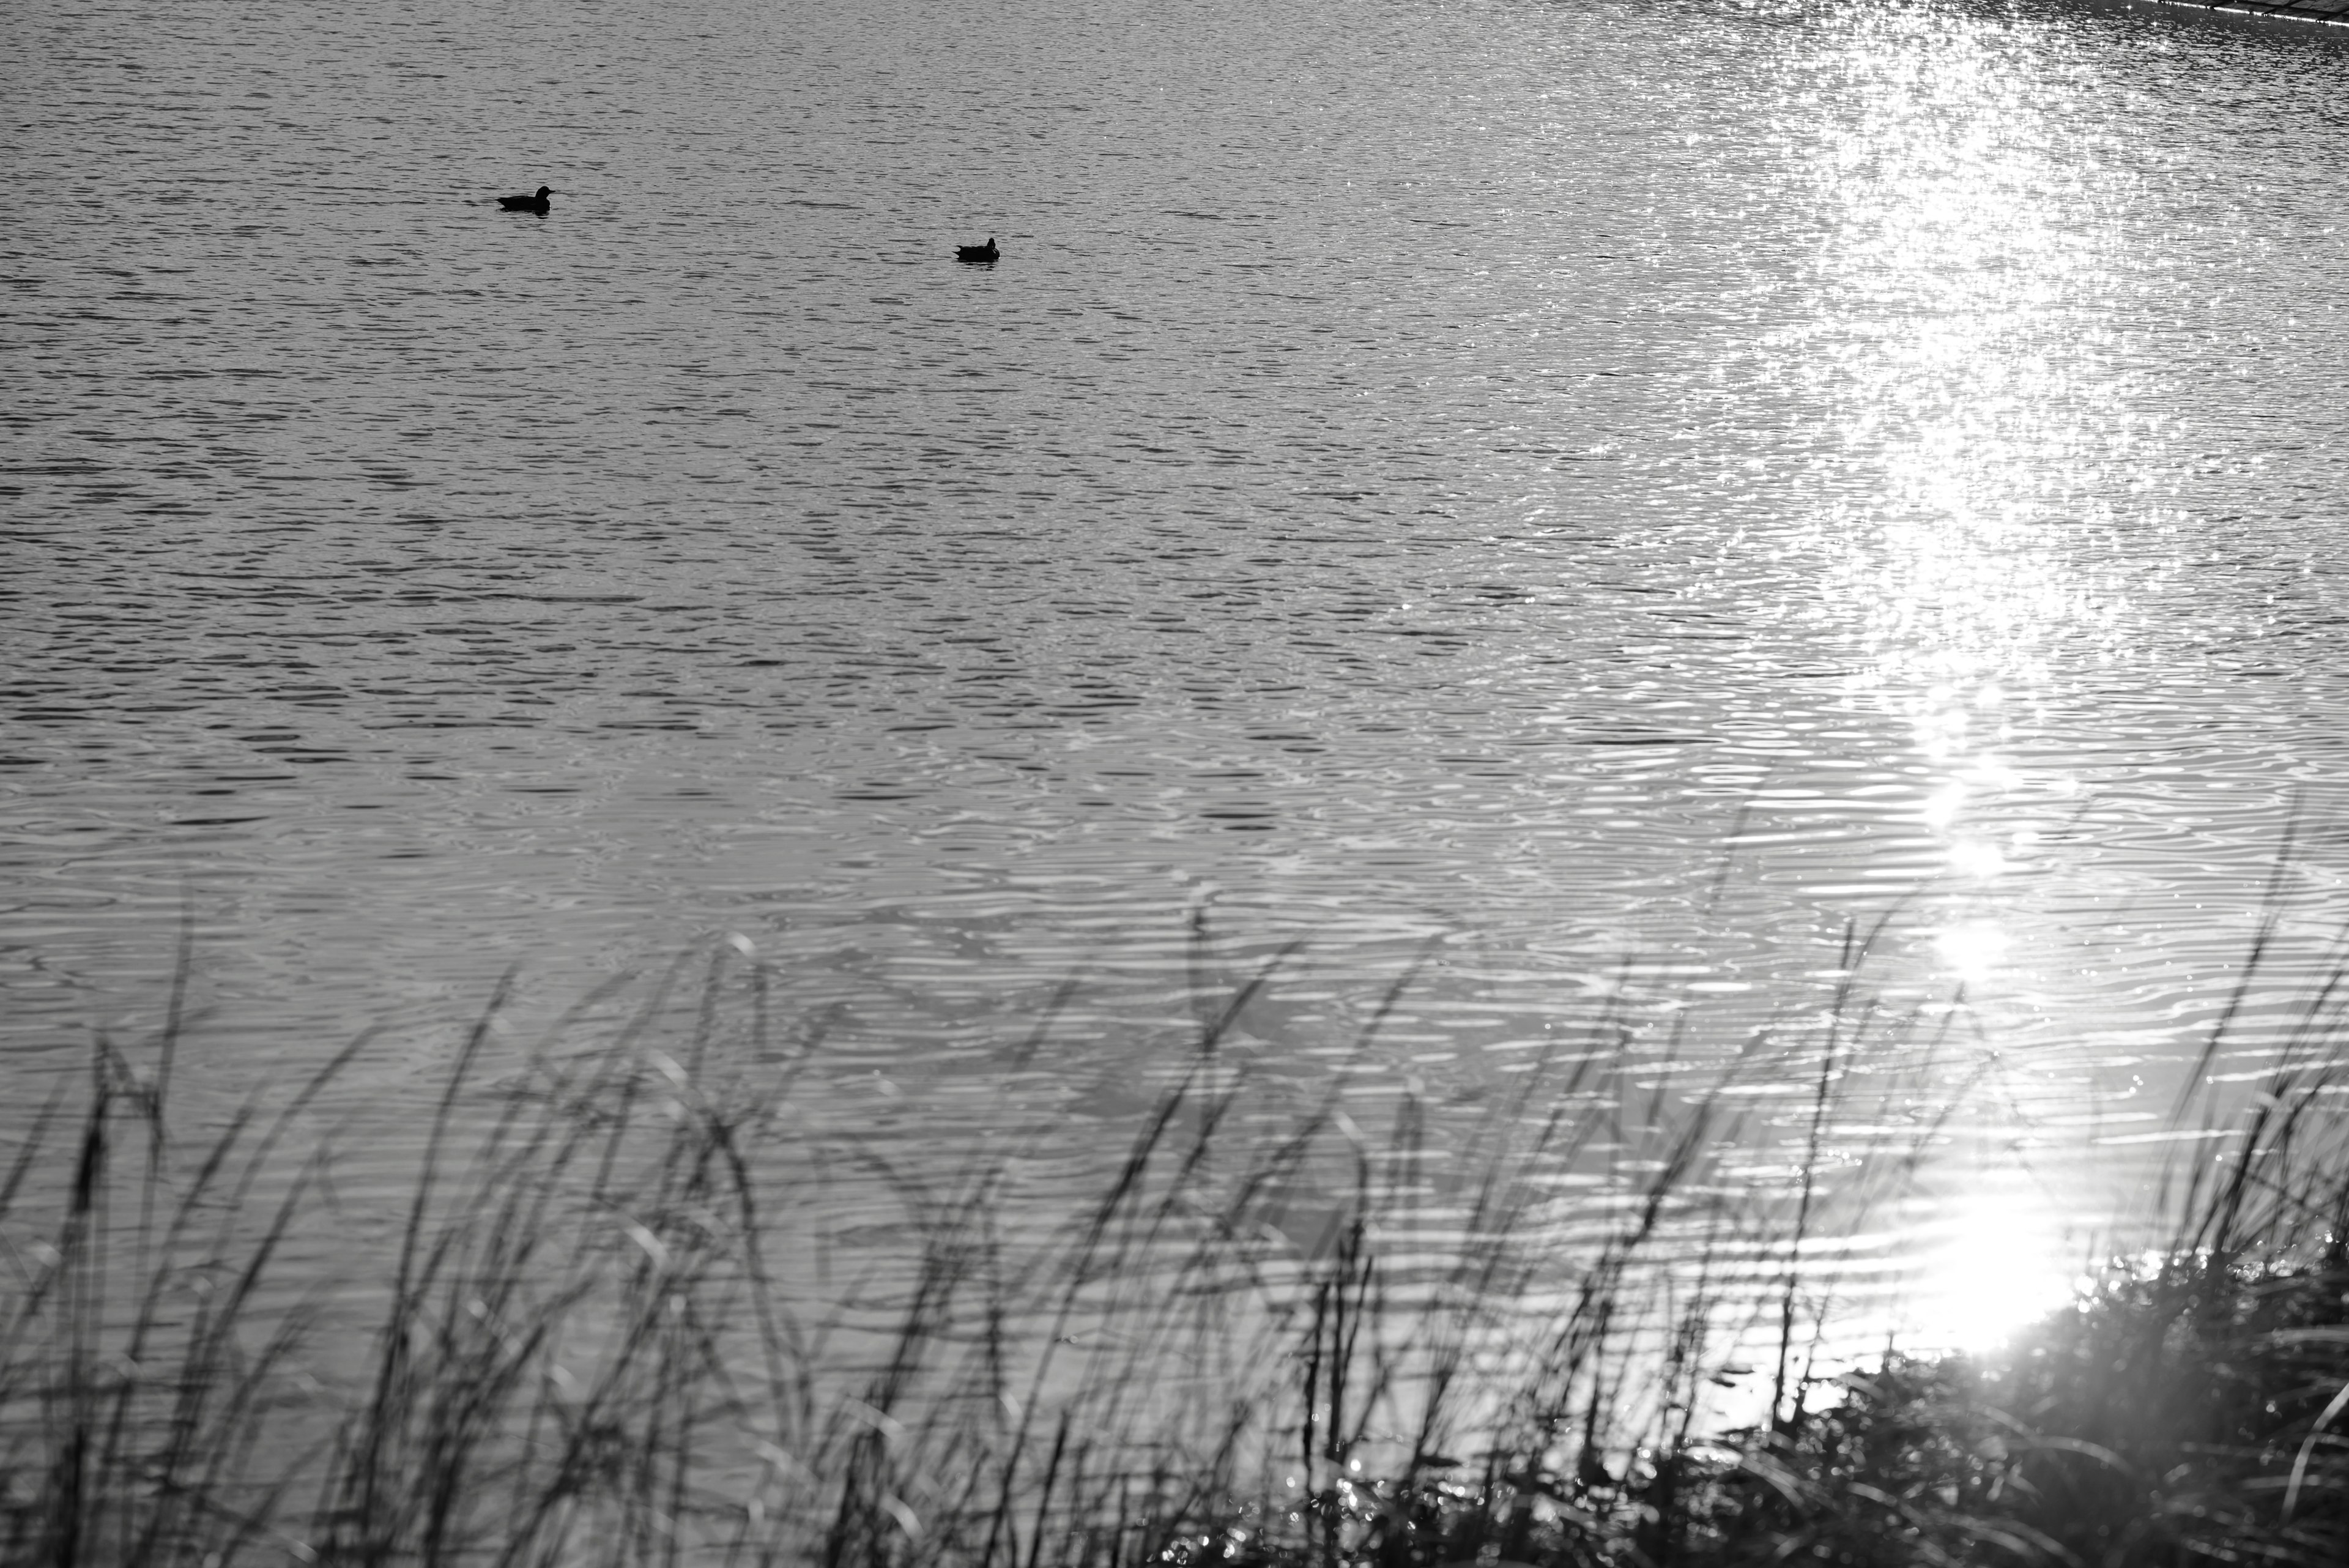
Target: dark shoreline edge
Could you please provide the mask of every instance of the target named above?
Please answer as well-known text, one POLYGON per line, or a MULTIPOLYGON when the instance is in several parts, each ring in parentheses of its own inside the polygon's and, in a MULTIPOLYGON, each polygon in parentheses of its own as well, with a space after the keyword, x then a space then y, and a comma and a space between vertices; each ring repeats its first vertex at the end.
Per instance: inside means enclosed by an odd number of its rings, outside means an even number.
POLYGON ((2349 0, 2158 0, 2159 4, 2254 18, 2273 17, 2337 26, 2349 26, 2349 0))

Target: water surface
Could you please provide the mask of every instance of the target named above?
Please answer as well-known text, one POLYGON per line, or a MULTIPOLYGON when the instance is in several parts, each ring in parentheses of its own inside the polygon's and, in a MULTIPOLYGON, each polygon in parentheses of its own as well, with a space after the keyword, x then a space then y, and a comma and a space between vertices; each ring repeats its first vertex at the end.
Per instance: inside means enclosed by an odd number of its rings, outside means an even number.
MULTIPOLYGON (((1865 984, 1894 1008, 1963 998, 1957 1210, 1891 1244, 2044 1273, 2111 1226, 2265 911, 2282 914, 2281 970, 2322 963, 2345 898, 2342 387, 2349 384, 2349 53, 2338 33, 2135 5, 1183 1, 1124 14, 1064 4, 441 5, 357 12, 124 3, 9 21, 5 420, 5 1072, 20 1103, 82 1065, 92 1029, 134 1043, 160 1023, 184 915, 195 954, 181 1090, 198 1116, 314 1065, 363 1025, 389 1031, 359 1071, 383 1106, 424 1105, 497 976, 519 965, 523 1019, 725 932, 745 939, 836 1068, 843 1115, 916 1147, 1048 1114, 1112 1131, 1195 1029, 1197 1004, 1299 941, 1242 1031, 1268 1074, 1307 1083, 1412 971, 1381 1060, 1439 1096, 1476 1096, 1518 1052, 1604 1013, 1717 1059, 1766 1022, 1831 1005, 1854 932, 1868 938, 1865 984), (1075 978, 1043 1072, 1003 1075, 1000 1055, 1075 978), (554 186, 546 217, 500 213, 494 195, 554 186), (954 246, 994 235, 999 265, 957 266, 954 246)), ((2257 1071, 2256 1029, 2218 1066, 2257 1071)))

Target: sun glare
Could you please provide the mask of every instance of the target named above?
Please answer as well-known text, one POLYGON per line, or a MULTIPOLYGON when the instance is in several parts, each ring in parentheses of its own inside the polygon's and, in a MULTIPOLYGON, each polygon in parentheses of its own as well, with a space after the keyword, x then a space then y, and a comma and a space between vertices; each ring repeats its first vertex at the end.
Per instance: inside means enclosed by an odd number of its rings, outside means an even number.
POLYGON ((1979 1353, 1994 1349, 2070 1299, 2077 1270, 2075 1260, 2067 1260, 2064 1231, 2045 1198, 2017 1182, 1983 1187, 1955 1196, 1932 1231, 1938 1243, 1924 1253, 1912 1286, 1911 1323, 1920 1345, 1979 1353))
POLYGON ((1989 918, 1960 921, 1939 931, 1933 939, 1936 950, 1955 977, 1970 983, 1979 983, 1989 976, 2011 946, 2013 939, 2001 923, 1989 918))

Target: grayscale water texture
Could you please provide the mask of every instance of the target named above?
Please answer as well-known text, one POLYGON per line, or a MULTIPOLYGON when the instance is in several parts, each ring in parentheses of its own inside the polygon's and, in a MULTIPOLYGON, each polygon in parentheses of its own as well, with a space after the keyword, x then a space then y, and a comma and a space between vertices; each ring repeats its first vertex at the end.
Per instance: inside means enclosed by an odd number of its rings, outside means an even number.
MULTIPOLYGON (((2278 916, 2281 971, 2318 970, 2349 911, 2349 35, 2152 5, 1805 0, 1226 0, 285 5, 124 2, 7 10, 0 455, 0 1118, 13 1133, 102 1032, 131 1049, 161 1025, 186 919, 191 1010, 177 1091, 199 1119, 314 1068, 362 1027, 386 1031, 353 1073, 378 1108, 429 1107, 471 1018, 511 967, 529 1029, 606 979, 743 939, 843 1117, 913 1164, 1039 1116, 1107 1148, 1195 1031, 1195 1010, 1293 944, 1231 1049, 1294 1085, 1351 1049, 1386 987, 1420 965, 1379 1048, 1432 1097, 1473 1102, 1529 1050, 1607 1012, 1699 1062, 1832 999, 1848 932, 1872 933, 1861 982, 1893 1008, 1960 1001, 1967 1210, 1895 1245, 2052 1268, 2114 1220, 2263 915, 2278 916), (502 213, 493 198, 545 185, 548 214, 502 213), (1040 1054, 1019 1044, 1073 981, 1040 1054)), ((2217 1066, 2257 1071, 2255 1028, 2217 1066)))

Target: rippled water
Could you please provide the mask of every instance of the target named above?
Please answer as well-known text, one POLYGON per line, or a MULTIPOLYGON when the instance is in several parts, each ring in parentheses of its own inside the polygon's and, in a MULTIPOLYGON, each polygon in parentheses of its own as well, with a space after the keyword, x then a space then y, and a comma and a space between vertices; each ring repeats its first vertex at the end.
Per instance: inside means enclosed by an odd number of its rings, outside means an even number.
POLYGON ((2103 5, 1289 3, 443 5, 359 9, 119 4, 7 21, 4 610, 6 1075, 23 1102, 83 1062, 89 1025, 134 1040, 163 1012, 183 910, 196 954, 184 1092, 222 1103, 388 1023, 369 1085, 421 1105, 498 974, 519 964, 528 1016, 720 931, 746 937, 851 1073, 913 1096, 908 1139, 957 1117, 1114 1111, 1210 991, 1302 940, 1247 1029, 1288 1072, 1349 1044, 1387 985, 1428 951, 1391 1040, 1402 1064, 1459 1094, 1596 996, 1642 1020, 1686 1010, 1711 1051, 1829 992, 1847 931, 1874 929, 1868 983, 1898 1001, 1966 994, 1982 1062, 1980 1224, 2073 1248, 2121 1201, 2097 1173, 2161 1116, 2266 908, 2310 962, 2349 911, 2343 394, 2349 374, 2349 49, 2338 30, 2103 5), (1007 1101, 949 1095, 1077 977, 1051 1082, 1007 1101), (546 182, 549 215, 504 214, 491 198, 546 182), (953 247, 993 234, 999 265, 958 267, 953 247), (1205 976, 1185 940, 1196 908, 1216 943, 1205 976))

